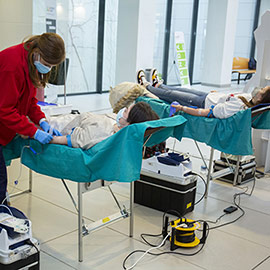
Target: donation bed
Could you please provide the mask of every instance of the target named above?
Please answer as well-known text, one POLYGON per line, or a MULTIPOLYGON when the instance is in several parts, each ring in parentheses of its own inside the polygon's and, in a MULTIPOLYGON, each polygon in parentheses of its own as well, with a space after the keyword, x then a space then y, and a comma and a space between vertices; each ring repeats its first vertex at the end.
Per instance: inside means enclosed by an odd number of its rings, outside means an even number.
MULTIPOLYGON (((106 225, 121 218, 130 217, 130 226, 129 235, 133 236, 133 181, 140 179, 140 173, 144 146, 151 146, 159 143, 171 137, 181 140, 186 122, 185 118, 181 116, 129 125, 108 138, 100 142, 88 150, 84 150, 77 148, 72 148, 62 145, 51 144, 43 145, 36 141, 31 139, 25 140, 18 136, 13 139, 9 144, 3 147, 3 151, 5 159, 8 165, 12 159, 21 157, 21 163, 38 173, 61 179, 70 196, 72 196, 63 179, 74 181, 78 183, 78 192, 77 205, 73 197, 72 200, 78 212, 78 245, 79 261, 83 261, 83 237, 96 229, 106 225), (120 212, 104 219, 93 224, 86 225, 83 220, 82 199, 82 194, 97 187, 109 185, 111 181, 130 182, 130 208, 129 212, 119 206, 120 212)), ((30 178, 29 183, 29 192, 32 190, 30 178)))
MULTIPOLYGON (((252 128, 259 129, 270 129, 270 104, 262 104, 249 109, 243 110, 228 118, 224 119, 211 118, 194 116, 181 112, 175 113, 178 115, 182 115, 187 121, 184 128, 183 136, 194 140, 203 161, 206 166, 206 163, 197 143, 197 141, 205 144, 211 147, 209 162, 208 167, 207 184, 206 197, 208 190, 210 179, 214 179, 215 175, 211 173, 214 149, 216 149, 224 153, 238 156, 237 162, 235 170, 231 167, 231 171, 223 171, 227 174, 234 172, 234 186, 236 183, 236 177, 238 173, 240 156, 253 155, 252 140, 252 128)), ((162 100, 145 97, 138 97, 135 102, 143 101, 149 104, 152 108, 158 114, 160 118, 165 118, 169 116, 170 108, 170 104, 162 100)))

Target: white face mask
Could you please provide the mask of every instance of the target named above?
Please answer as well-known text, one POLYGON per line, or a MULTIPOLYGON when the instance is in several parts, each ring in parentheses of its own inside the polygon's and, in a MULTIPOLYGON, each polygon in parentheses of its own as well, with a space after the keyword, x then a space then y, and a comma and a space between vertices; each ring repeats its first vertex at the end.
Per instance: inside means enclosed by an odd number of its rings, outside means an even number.
POLYGON ((34 65, 35 65, 39 73, 44 74, 48 74, 46 73, 50 72, 51 69, 52 68, 45 65, 40 62, 40 55, 38 55, 38 60, 34 61, 34 65))
POLYGON ((251 94, 252 96, 252 98, 256 96, 257 94, 261 89, 260 87, 255 87, 251 94))
POLYGON ((117 114, 116 118, 117 126, 120 127, 123 125, 120 123, 120 119, 122 118, 126 120, 128 119, 124 118, 123 114, 127 108, 125 107, 121 109, 117 114))

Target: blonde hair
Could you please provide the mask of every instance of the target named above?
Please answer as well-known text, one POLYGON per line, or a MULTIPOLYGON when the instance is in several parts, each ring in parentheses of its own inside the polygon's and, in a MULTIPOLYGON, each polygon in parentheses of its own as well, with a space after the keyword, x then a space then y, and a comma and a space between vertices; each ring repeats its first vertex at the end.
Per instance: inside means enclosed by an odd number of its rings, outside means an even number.
POLYGON ((109 99, 114 113, 118 113, 120 109, 124 108, 122 107, 127 107, 133 103, 139 96, 143 96, 143 95, 145 91, 145 87, 135 83, 125 82, 119 84, 113 88, 111 88, 110 93, 109 99))
POLYGON ((50 77, 50 72, 46 74, 40 74, 34 65, 34 61, 33 56, 35 52, 39 53, 42 58, 48 63, 52 65, 59 65, 65 58, 65 47, 63 39, 57 34, 53 33, 45 33, 41 35, 36 35, 29 38, 24 42, 24 47, 28 52, 28 61, 29 75, 32 82, 35 87, 39 87, 41 86, 45 87, 50 77))

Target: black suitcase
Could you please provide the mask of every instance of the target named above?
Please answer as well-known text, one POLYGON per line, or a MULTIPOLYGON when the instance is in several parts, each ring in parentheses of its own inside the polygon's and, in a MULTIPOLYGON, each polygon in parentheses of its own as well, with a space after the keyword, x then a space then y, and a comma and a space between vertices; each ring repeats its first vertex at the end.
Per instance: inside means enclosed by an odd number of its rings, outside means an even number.
MULTIPOLYGON (((256 166, 255 157, 254 158, 252 157, 251 159, 242 161, 240 159, 238 175, 237 177, 236 184, 240 185, 247 182, 255 179, 256 166)), ((215 172, 229 167, 228 163, 227 163, 226 159, 222 158, 219 160, 215 160, 214 162, 213 171, 215 172)), ((225 176, 218 178, 217 179, 231 183, 233 183, 234 179, 234 173, 232 173, 225 176)), ((230 158, 229 162, 235 169, 236 165, 236 160, 232 160, 230 158)))
POLYGON ((159 174, 142 172, 140 176, 140 180, 135 181, 134 192, 134 202, 138 204, 152 208, 160 211, 165 212, 169 210, 176 210, 182 215, 193 211, 195 202, 196 192, 197 177, 193 176, 188 179, 180 181, 176 178, 172 181, 169 180, 173 177, 164 176, 159 174))

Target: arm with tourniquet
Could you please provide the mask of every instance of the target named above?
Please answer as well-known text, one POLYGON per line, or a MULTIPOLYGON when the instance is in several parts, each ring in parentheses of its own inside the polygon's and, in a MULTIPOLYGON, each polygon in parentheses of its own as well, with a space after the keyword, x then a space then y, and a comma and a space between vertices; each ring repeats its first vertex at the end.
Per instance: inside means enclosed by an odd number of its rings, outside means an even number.
POLYGON ((105 116, 99 115, 90 114, 86 113, 80 118, 80 122, 77 127, 73 128, 72 132, 66 136, 54 137, 51 143, 67 145, 71 147, 77 148, 88 149, 90 148, 99 142, 105 139, 114 133, 114 122, 116 121, 105 116))

